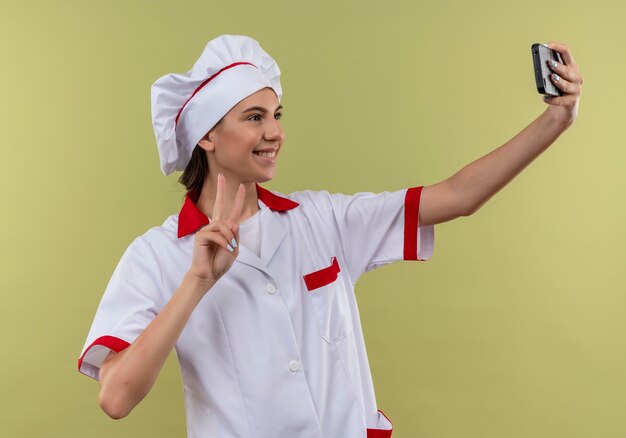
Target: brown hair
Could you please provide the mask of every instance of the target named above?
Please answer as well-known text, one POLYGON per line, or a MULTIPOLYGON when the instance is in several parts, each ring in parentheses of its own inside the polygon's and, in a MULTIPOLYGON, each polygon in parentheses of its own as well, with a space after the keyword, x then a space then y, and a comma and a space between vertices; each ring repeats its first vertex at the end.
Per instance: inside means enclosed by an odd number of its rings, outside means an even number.
POLYGON ((205 151, 197 145, 194 149, 190 160, 182 174, 179 178, 178 181, 186 187, 187 191, 186 195, 193 192, 194 202, 197 201, 204 183, 208 170, 208 160, 205 151))

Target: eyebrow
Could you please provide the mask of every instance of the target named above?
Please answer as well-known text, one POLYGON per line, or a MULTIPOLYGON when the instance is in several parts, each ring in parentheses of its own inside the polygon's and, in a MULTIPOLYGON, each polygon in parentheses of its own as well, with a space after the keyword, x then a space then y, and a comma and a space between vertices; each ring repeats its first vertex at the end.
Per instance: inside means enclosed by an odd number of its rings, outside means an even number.
MULTIPOLYGON (((265 108, 258 106, 253 106, 243 111, 242 113, 244 113, 252 111, 258 111, 263 113, 267 113, 267 111, 265 108)), ((283 109, 283 105, 279 105, 274 112, 283 109)))

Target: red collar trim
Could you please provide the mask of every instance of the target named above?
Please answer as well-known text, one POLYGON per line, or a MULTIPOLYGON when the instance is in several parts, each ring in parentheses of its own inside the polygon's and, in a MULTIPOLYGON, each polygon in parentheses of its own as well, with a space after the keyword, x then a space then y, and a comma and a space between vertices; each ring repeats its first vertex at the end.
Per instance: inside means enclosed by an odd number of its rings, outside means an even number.
MULTIPOLYGON (((209 218, 201 211, 197 207, 195 203, 198 199, 198 195, 194 190, 186 195, 186 197, 178 218, 178 237, 180 238, 190 234, 196 231, 201 227, 210 223, 209 218)), ((287 198, 279 196, 266 189, 263 188, 257 184, 256 186, 258 199, 262 201, 267 207, 274 211, 285 211, 290 210, 298 206, 298 203, 287 198)))
POLYGON ((285 211, 290 210, 298 206, 299 203, 284 197, 279 196, 266 189, 263 188, 257 184, 256 186, 258 198, 270 209, 276 211, 285 211))

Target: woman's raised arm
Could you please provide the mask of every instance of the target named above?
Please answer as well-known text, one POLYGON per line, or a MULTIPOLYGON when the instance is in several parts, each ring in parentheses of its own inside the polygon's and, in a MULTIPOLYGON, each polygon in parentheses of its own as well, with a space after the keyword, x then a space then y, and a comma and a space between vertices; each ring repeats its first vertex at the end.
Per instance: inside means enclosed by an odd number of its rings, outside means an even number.
POLYGON ((474 213, 553 143, 574 121, 577 115, 583 79, 569 49, 564 45, 552 42, 547 45, 561 54, 565 64, 550 64, 550 68, 555 72, 551 77, 553 83, 563 92, 563 96, 555 97, 545 100, 550 105, 548 109, 523 130, 506 143, 483 157, 471 163, 449 178, 437 184, 424 188, 421 196, 419 221, 421 225, 429 225, 448 221, 460 216, 468 216, 474 213))

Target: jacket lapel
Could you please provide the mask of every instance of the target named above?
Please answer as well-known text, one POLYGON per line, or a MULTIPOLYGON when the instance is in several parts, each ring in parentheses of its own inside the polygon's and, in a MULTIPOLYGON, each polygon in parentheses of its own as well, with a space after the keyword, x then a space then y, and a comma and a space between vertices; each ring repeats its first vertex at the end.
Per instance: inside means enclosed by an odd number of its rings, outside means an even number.
POLYGON ((239 253, 236 259, 236 261, 247 265, 259 270, 266 272, 267 268, 266 266, 259 257, 244 245, 243 244, 239 246, 239 253))
MULTIPOLYGON (((261 253, 259 257, 243 245, 239 249, 239 254, 236 261, 253 267, 269 274, 268 266, 288 233, 287 229, 282 225, 278 215, 295 208, 300 204, 294 201, 276 194, 256 184, 259 207, 262 211, 260 216, 261 228, 261 253)), ((199 194, 192 190, 186 196, 185 202, 178 216, 178 237, 181 238, 195 232, 205 225, 209 223, 208 217, 198 209, 196 204, 199 194)))
MULTIPOLYGON (((274 256, 288 234, 287 230, 280 222, 276 216, 280 213, 269 210, 266 206, 263 212, 266 220, 262 221, 261 230, 262 236, 261 255, 261 259, 266 266, 269 266, 271 260, 274 256)), ((263 214, 260 218, 263 219, 263 214)))
POLYGON ((259 203, 261 210, 261 214, 260 218, 261 224, 261 253, 259 257, 244 245, 240 245, 239 254, 236 261, 240 262, 272 275, 268 268, 269 263, 286 237, 288 233, 286 229, 280 222, 276 216, 278 213, 272 211, 262 203, 259 203))

